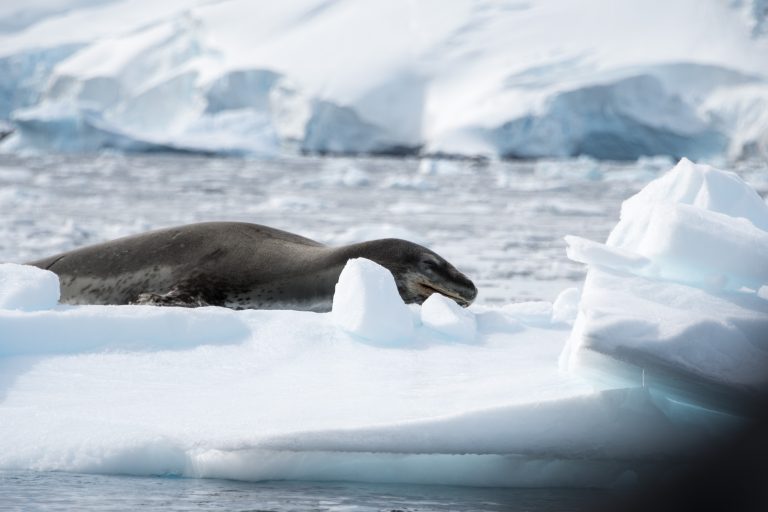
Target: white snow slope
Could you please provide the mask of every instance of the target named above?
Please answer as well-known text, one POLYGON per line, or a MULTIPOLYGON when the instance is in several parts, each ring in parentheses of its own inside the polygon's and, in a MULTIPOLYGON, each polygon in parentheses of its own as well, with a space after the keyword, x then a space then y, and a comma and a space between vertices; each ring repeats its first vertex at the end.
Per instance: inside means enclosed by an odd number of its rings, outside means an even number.
POLYGON ((625 202, 620 221, 605 244, 570 238, 570 256, 591 266, 583 290, 567 289, 554 301, 462 309, 437 297, 420 306, 404 306, 387 271, 368 260, 350 260, 338 283, 331 314, 286 311, 234 311, 212 307, 195 309, 136 306, 57 306, 58 290, 51 272, 13 264, 0 265, 0 468, 228 478, 338 480, 502 486, 608 486, 642 478, 660 461, 677 460, 740 420, 739 400, 766 390, 768 304, 762 263, 768 256, 768 206, 736 175, 684 161, 625 202))
POLYGON ((597 0, 452 0, 448 1, 298 0, 275 2, 176 0, 153 2, 147 0, 36 0, 0 5, 0 120, 10 121, 16 132, 2 144, 6 151, 29 149, 76 151, 113 147, 135 150, 167 149, 265 155, 297 151, 324 153, 439 153, 517 157, 558 157, 584 154, 599 158, 632 159, 645 155, 740 158, 768 154, 768 38, 763 2, 723 0, 629 0, 616 3, 597 0))

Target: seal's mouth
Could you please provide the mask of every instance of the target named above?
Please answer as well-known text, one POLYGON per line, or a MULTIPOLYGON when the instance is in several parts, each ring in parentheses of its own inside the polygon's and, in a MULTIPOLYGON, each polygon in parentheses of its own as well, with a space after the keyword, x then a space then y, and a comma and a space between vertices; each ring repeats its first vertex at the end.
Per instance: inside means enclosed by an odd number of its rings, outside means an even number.
POLYGON ((447 290, 438 286, 417 281, 416 286, 422 297, 422 302, 433 293, 438 293, 450 298, 463 307, 467 307, 471 304, 472 300, 466 298, 455 292, 447 290))

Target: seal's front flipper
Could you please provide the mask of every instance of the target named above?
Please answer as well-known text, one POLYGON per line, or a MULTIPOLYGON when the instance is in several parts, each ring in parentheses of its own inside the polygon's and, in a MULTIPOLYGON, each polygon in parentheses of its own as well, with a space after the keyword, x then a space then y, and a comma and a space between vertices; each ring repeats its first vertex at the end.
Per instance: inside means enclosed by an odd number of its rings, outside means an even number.
POLYGON ((194 294, 174 288, 166 294, 146 293, 139 294, 135 300, 130 302, 131 305, 146 305, 161 306, 184 307, 201 307, 210 305, 198 294, 194 294))

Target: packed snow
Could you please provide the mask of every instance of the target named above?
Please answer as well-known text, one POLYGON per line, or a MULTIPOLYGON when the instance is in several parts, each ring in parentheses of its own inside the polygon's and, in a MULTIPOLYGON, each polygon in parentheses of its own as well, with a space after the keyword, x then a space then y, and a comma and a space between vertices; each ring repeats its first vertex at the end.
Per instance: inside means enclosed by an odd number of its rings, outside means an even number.
POLYGON ((399 299, 391 274, 371 261, 351 260, 339 280, 331 314, 289 311, 234 311, 211 307, 194 309, 135 306, 55 306, 55 276, 46 270, 3 264, 0 294, 0 468, 247 479, 338 480, 502 486, 610 486, 652 475, 658 461, 678 460, 745 418, 739 402, 766 390, 768 304, 759 288, 743 286, 760 282, 762 273, 737 271, 745 261, 727 258, 716 267, 709 259, 682 278, 673 272, 687 255, 675 250, 678 236, 689 239, 695 227, 700 250, 721 253, 751 246, 749 268, 757 268, 765 256, 756 233, 768 208, 738 176, 685 160, 625 202, 620 221, 605 244, 572 237, 568 254, 590 267, 584 285, 563 290, 555 301, 476 305, 464 310, 442 296, 432 296, 421 306, 407 306, 399 299), (663 237, 648 237, 647 212, 678 206, 704 214, 670 217, 675 226, 663 237), (700 222, 716 214, 719 223, 700 222))
POLYGON ((714 0, 630 0, 607 9, 601 0, 474 1, 466 0, 407 2, 293 0, 267 5, 241 0, 175 0, 158 3, 145 0, 74 0, 65 8, 58 2, 38 0, 0 8, 0 121, 9 122, 15 132, 1 144, 5 151, 49 150, 80 151, 109 147, 137 151, 162 150, 270 155, 300 151, 313 153, 458 154, 524 158, 587 155, 604 159, 634 159, 647 155, 753 157, 768 154, 768 35, 763 3, 714 0))

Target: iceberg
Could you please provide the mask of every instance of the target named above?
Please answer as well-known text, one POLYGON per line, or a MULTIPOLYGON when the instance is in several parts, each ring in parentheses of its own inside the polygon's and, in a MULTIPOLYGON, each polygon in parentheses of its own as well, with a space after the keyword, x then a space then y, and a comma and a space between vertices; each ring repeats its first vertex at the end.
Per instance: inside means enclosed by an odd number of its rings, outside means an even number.
POLYGON ((351 260, 340 276, 331 313, 133 306, 58 306, 58 282, 54 273, 14 264, 0 265, 0 468, 257 480, 288 479, 496 486, 610 487, 631 480, 642 482, 667 464, 677 464, 749 420, 751 399, 768 391, 768 302, 765 297, 763 229, 768 207, 736 175, 684 160, 624 203, 620 220, 605 244, 569 236, 568 256, 590 267, 582 287, 563 290, 554 303, 534 302, 463 308, 436 294, 419 306, 404 305, 387 270, 365 259, 351 260), (693 243, 698 252, 685 251, 686 243, 693 243))
POLYGON ((382 4, 369 0, 353 3, 295 0, 268 7, 241 0, 214 2, 176 0, 165 2, 73 1, 67 9, 46 4, 26 9, 0 8, 0 120, 12 124, 14 133, 1 144, 4 151, 49 150, 76 152, 115 148, 128 151, 173 151, 270 156, 298 153, 327 154, 462 155, 515 158, 588 156, 603 159, 631 160, 656 155, 698 158, 759 158, 768 155, 768 44, 763 11, 744 2, 681 0, 672 9, 666 2, 631 0, 609 11, 597 0, 480 4, 467 0, 415 4, 402 0, 382 4))

